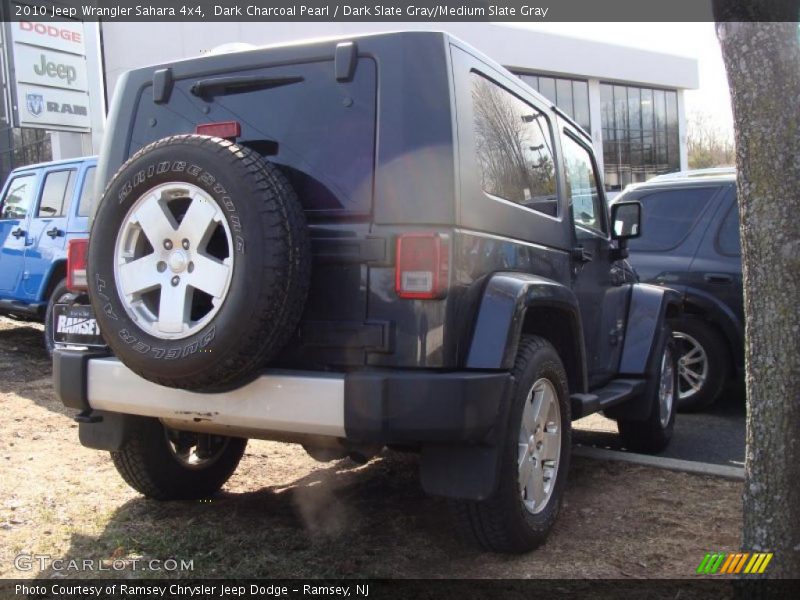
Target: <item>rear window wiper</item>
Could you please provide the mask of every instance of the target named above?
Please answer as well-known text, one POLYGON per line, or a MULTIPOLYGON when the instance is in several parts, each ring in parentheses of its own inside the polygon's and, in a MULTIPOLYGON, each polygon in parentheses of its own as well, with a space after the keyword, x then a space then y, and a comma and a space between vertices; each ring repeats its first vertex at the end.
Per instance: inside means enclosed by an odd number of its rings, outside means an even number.
POLYGON ((232 76, 205 79, 197 81, 190 90, 193 95, 201 97, 236 94, 269 89, 290 85, 304 81, 302 76, 232 76))

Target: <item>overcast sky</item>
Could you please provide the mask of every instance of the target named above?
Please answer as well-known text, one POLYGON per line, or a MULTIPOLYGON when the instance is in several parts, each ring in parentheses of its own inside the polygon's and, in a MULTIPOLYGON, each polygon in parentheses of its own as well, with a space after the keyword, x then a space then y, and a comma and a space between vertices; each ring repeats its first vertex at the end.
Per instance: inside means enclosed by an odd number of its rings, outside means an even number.
POLYGON ((707 113, 719 127, 732 133, 732 119, 728 86, 723 62, 713 23, 703 23, 526 23, 522 25, 528 28, 566 35, 691 57, 698 59, 699 79, 699 90, 688 90, 685 95, 687 115, 697 111, 707 113))

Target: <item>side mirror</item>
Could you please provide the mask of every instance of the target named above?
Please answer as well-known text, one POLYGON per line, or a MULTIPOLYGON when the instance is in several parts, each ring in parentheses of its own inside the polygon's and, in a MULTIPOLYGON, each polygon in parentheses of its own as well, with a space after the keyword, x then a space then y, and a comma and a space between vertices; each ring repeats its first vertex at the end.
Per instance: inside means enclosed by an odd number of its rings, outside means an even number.
POLYGON ((624 201, 612 205, 611 212, 612 234, 612 239, 625 240, 641 236, 641 204, 637 201, 624 201))

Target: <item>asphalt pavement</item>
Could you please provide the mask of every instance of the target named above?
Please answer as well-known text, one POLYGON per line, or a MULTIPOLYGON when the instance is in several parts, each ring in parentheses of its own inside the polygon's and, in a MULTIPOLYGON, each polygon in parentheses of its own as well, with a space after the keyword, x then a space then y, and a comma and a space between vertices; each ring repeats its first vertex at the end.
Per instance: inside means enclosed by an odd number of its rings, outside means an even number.
MULTIPOLYGON (((738 467, 744 467, 745 449, 745 420, 746 416, 744 394, 740 385, 731 387, 712 407, 701 413, 678 413, 671 443, 659 456, 738 467)), ((616 450, 624 450, 617 434, 616 423, 600 415, 593 415, 573 422, 573 441, 581 445, 616 450)))

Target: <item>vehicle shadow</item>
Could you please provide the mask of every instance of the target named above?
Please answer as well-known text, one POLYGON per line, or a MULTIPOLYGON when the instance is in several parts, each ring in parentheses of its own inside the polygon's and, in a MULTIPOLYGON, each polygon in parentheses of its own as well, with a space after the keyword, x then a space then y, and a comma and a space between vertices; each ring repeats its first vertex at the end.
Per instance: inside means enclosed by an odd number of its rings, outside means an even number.
MULTIPOLYGON (((140 571, 132 575, 138 577, 391 577, 412 568, 420 575, 437 576, 436 565, 446 564, 449 558, 478 553, 454 541, 444 501, 425 496, 418 482, 418 457, 387 451, 365 466, 357 466, 348 459, 329 464, 287 484, 267 486, 256 491, 237 492, 235 479, 231 481, 233 491, 223 491, 208 500, 189 502, 157 502, 139 496, 118 507, 97 537, 73 533, 68 551, 60 559, 81 563, 84 559, 105 560, 110 572, 67 572, 68 577, 131 576, 132 560, 139 558, 145 568, 147 559, 193 560, 193 570, 163 571, 140 571), (123 572, 113 572, 114 558, 123 572), (437 559, 426 563, 420 555, 437 559)), ((245 471, 236 475, 242 481, 264 465, 245 466, 245 471)), ((52 569, 41 572, 40 580, 54 577, 52 569)))

